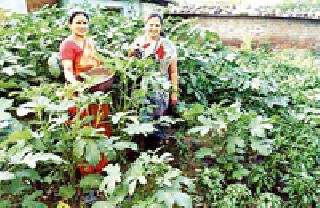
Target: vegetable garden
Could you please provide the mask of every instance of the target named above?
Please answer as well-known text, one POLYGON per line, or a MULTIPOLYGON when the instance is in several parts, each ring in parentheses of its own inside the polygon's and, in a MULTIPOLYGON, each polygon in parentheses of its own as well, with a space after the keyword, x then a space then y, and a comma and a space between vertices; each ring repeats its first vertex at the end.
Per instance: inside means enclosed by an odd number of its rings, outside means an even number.
POLYGON ((59 207, 76 206, 90 189, 99 189, 104 194, 92 207, 320 207, 320 53, 307 50, 276 50, 265 47, 253 50, 248 45, 238 49, 223 46, 218 35, 195 26, 195 21, 169 17, 165 19, 165 31, 178 48, 179 101, 174 111, 174 116, 164 116, 155 121, 142 122, 141 111, 147 90, 140 88, 139 80, 143 76, 158 77, 152 60, 140 60, 127 57, 129 45, 138 34, 142 33, 143 23, 141 19, 127 19, 96 8, 90 9, 90 34, 96 42, 104 66, 112 70, 115 75, 114 87, 107 93, 88 93, 82 90, 77 98, 70 98, 76 87, 65 86, 63 75, 57 59, 60 42, 69 34, 66 24, 66 10, 58 8, 46 8, 27 15, 3 13, 0 28, 0 100, 0 207, 59 207), (88 121, 78 119, 71 125, 66 125, 68 105, 83 108, 93 102, 100 103, 104 102, 111 103, 112 136, 106 140, 92 128, 84 125, 88 121), (155 132, 155 125, 164 125, 168 133, 167 143, 157 150, 144 152, 134 139, 155 132), (110 162, 102 174, 88 175, 77 181, 75 174, 75 164, 87 159, 87 165, 96 164, 102 151, 110 162))

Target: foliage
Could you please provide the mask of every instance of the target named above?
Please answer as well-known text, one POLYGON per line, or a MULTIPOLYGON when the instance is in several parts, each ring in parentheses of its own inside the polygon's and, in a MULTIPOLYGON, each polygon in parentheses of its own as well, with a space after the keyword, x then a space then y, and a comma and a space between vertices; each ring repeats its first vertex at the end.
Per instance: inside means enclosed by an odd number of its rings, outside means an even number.
MULTIPOLYGON (((318 90, 319 76, 319 59, 308 52, 295 52, 295 61, 289 58, 294 55, 291 51, 264 52, 259 48, 256 52, 244 52, 240 51, 234 60, 238 65, 230 69, 234 71, 241 70, 238 76, 233 75, 225 69, 224 73, 230 73, 229 86, 237 85, 232 90, 236 98, 230 98, 223 96, 224 100, 218 104, 205 105, 193 104, 181 104, 179 110, 183 118, 187 120, 187 133, 198 138, 195 139, 200 142, 209 141, 207 148, 201 148, 197 151, 195 156, 205 162, 209 157, 213 161, 209 164, 218 169, 224 175, 227 185, 235 180, 243 182, 249 181, 249 188, 258 194, 265 192, 272 192, 285 198, 291 198, 288 202, 282 203, 282 206, 295 206, 304 207, 316 202, 319 190, 314 184, 320 179, 314 171, 320 169, 317 160, 319 153, 318 111, 319 107, 316 94, 318 90)), ((216 83, 222 83, 222 80, 216 83)))
POLYGON ((320 8, 320 1, 318 0, 306 0, 302 1, 288 2, 282 3, 275 5, 276 8, 280 8, 280 9, 285 11, 290 10, 298 9, 307 10, 320 8))
POLYGON ((90 94, 84 89, 90 82, 77 86, 63 86, 64 79, 56 61, 59 43, 68 35, 65 9, 45 8, 37 12, 27 15, 12 14, 4 24, 0 39, 0 92, 1 96, 0 105, 0 206, 43 206, 38 199, 52 191, 61 198, 72 200, 78 196, 75 190, 81 188, 84 192, 98 188, 105 193, 105 199, 98 202, 93 206, 152 207, 194 207, 194 202, 216 207, 310 207, 319 202, 320 166, 319 159, 320 151, 319 110, 320 76, 319 71, 320 57, 318 53, 304 50, 272 50, 265 48, 255 50, 227 48, 222 45, 218 35, 194 26, 194 21, 168 17, 165 21, 165 33, 176 45, 179 52, 178 66, 179 72, 179 102, 176 109, 178 118, 164 117, 158 120, 145 120, 143 113, 146 107, 145 98, 152 90, 142 87, 141 77, 157 77, 157 68, 152 59, 139 60, 126 57, 129 45, 137 35, 142 33, 143 23, 141 19, 126 19, 95 8, 90 9, 90 34, 96 42, 102 63, 116 75, 111 92, 90 94), (125 156, 128 149, 138 150, 137 144, 132 141, 135 136, 152 134, 158 125, 176 128, 174 133, 178 141, 178 151, 172 151, 175 160, 179 160, 178 168, 171 167, 172 157, 167 153, 141 153, 137 159, 132 161, 125 156), (113 129, 113 136, 107 139, 88 124, 92 118, 80 119, 80 114, 68 125, 67 107, 75 106, 82 110, 91 103, 111 103, 110 119, 113 129), (87 160, 86 167, 99 161, 102 152, 111 163, 104 170, 104 175, 89 175, 77 181, 75 175, 75 165, 87 160), (185 177, 187 173, 194 178, 196 187, 185 177), (197 173, 191 165, 193 161, 197 166, 197 173), (70 96, 78 90, 78 98, 70 96), (190 149, 186 143, 187 138, 191 140, 190 149))
POLYGON ((105 168, 108 175, 106 176, 100 186, 100 190, 104 191, 106 197, 105 201, 102 201, 95 203, 94 207, 117 207, 118 204, 127 207, 171 207, 175 204, 184 207, 192 207, 192 199, 186 194, 181 191, 181 185, 183 184, 189 186, 193 186, 192 181, 185 177, 181 176, 181 172, 177 169, 171 167, 168 163, 172 159, 170 153, 164 153, 163 155, 159 156, 155 154, 146 153, 142 153, 139 158, 132 163, 127 171, 122 175, 118 164, 114 165, 110 165, 105 168), (130 201, 125 199, 129 197, 130 201))
POLYGON ((223 194, 224 178, 224 174, 220 173, 218 169, 214 168, 205 168, 203 169, 197 169, 197 182, 199 186, 201 189, 201 195, 199 195, 205 197, 200 200, 200 202, 205 201, 213 206, 217 206, 218 201, 221 200, 221 195, 223 194))

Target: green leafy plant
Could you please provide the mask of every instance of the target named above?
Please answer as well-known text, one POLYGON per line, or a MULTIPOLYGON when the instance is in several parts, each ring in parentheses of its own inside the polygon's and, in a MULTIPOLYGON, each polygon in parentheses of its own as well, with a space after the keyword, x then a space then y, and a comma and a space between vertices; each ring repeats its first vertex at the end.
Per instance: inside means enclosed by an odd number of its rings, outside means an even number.
POLYGON ((224 193, 223 194, 224 179, 224 175, 216 168, 206 168, 202 169, 197 169, 197 182, 200 188, 201 188, 201 192, 202 194, 205 198, 200 201, 204 201, 207 204, 213 206, 217 206, 218 204, 217 202, 221 199, 224 193))
POLYGON ((271 207, 281 207, 282 203, 282 201, 280 197, 271 193, 262 193, 259 197, 258 201, 257 202, 257 207, 262 208, 262 207, 266 208, 271 207))
POLYGON ((182 191, 182 184, 189 186, 193 185, 191 180, 181 175, 181 172, 177 169, 171 167, 168 163, 172 159, 169 153, 164 153, 163 155, 159 156, 153 153, 142 153, 136 161, 131 164, 129 169, 122 175, 119 164, 114 165, 110 165, 105 168, 107 174, 100 186, 100 190, 103 190, 106 196, 106 200, 94 203, 94 207, 98 207, 105 206, 109 207, 124 206, 154 207, 158 206, 173 207, 174 204, 184 207, 192 207, 192 198, 182 191), (124 200, 129 197, 130 201, 124 200))
POLYGON ((226 190, 226 195, 223 200, 222 204, 224 204, 224 206, 232 206, 243 207, 250 206, 251 202, 251 193, 250 191, 245 185, 241 184, 232 184, 228 186, 226 190))
POLYGON ((267 207, 311 207, 319 203, 319 136, 320 81, 319 72, 320 54, 314 51, 293 49, 281 50, 262 48, 253 50, 249 48, 236 49, 223 46, 218 35, 195 26, 196 20, 169 17, 165 18, 164 31, 178 48, 179 96, 176 117, 164 116, 157 121, 145 120, 142 113, 146 106, 145 99, 151 88, 143 88, 140 81, 143 76, 158 77, 157 68, 152 59, 140 60, 126 57, 129 46, 136 36, 143 33, 143 20, 138 18, 128 19, 106 12, 100 8, 88 8, 90 12, 90 36, 95 40, 102 64, 114 73, 114 83, 110 92, 91 94, 82 89, 93 80, 76 87, 64 86, 64 80, 57 61, 59 43, 70 34, 67 29, 66 8, 48 8, 26 15, 4 15, 5 21, 1 20, 0 41, 0 157, 0 207, 21 206, 53 206, 61 199, 70 204, 91 189, 99 189, 105 193, 105 199, 101 199, 93 206, 153 207, 195 206, 220 207, 244 207, 248 206, 267 207), (127 149, 138 150, 138 145, 132 141, 135 136, 146 136, 153 133, 156 125, 163 125, 178 142, 162 147, 174 154, 174 162, 168 154, 141 153, 137 160, 127 157, 127 149), (90 103, 109 103, 113 137, 107 138, 88 125, 93 117, 81 119, 79 115, 68 125, 68 106, 76 106, 81 112, 90 103), (75 166, 87 159, 86 167, 99 161, 101 153, 105 153, 106 158, 112 163, 104 169, 104 175, 90 175, 77 180, 75 176, 75 166), (196 179, 194 187, 185 175, 196 179), (71 98, 74 91, 80 91, 78 98, 71 98))

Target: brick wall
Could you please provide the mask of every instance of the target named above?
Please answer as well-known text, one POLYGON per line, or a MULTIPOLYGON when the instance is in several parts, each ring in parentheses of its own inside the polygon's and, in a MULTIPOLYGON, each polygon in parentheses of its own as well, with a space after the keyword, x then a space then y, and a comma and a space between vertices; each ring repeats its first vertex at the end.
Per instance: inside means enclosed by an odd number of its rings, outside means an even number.
POLYGON ((251 17, 199 17, 198 22, 200 25, 210 30, 218 33, 225 44, 239 47, 245 39, 251 39, 254 47, 265 43, 269 44, 275 48, 308 48, 315 49, 320 51, 320 20, 308 20, 284 18, 273 18, 251 17))
POLYGON ((261 1, 257 0, 176 0, 177 3, 183 5, 187 4, 192 5, 202 6, 205 5, 209 6, 212 5, 221 5, 219 6, 226 5, 230 5, 228 6, 235 5, 245 5, 258 6, 256 5, 263 6, 270 6, 279 4, 290 3, 316 3, 317 0, 259 0, 261 1))
POLYGON ((181 5, 188 5, 203 6, 220 5, 239 5, 241 2, 241 0, 177 0, 176 2, 181 5))

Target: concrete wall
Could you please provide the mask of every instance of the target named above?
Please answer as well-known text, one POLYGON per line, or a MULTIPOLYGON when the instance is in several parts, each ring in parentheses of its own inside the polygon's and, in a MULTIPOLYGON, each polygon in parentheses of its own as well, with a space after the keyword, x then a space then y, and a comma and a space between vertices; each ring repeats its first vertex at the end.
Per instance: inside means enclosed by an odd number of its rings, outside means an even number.
MULTIPOLYGON (((125 17, 142 16, 152 11, 162 11, 163 7, 160 6, 155 4, 149 3, 142 3, 141 4, 139 0, 134 0, 130 1, 126 0, 90 0, 89 3, 93 6, 97 5, 98 4, 102 7, 110 8, 114 8, 121 9, 125 17)), ((62 0, 62 5, 65 7, 71 7, 73 3, 74 4, 77 4, 85 2, 87 0, 62 0)))
POLYGON ((27 13, 27 5, 25 0, 0 0, 0 8, 12 10, 13 12, 25 14, 27 13))
MULTIPOLYGON (((141 7, 139 1, 139 0, 128 1, 110 0, 91 0, 87 2, 91 3, 89 4, 93 6, 100 4, 99 5, 102 7, 110 8, 114 8, 121 9, 121 12, 122 10, 124 16, 128 17, 137 16, 141 13, 141 7)), ((72 7, 73 4, 79 4, 84 3, 87 1, 85 0, 63 0, 62 2, 64 7, 72 7)))
POLYGON ((149 14, 150 12, 157 11, 161 13, 162 13, 163 9, 163 7, 161 6, 150 3, 141 3, 140 6, 141 10, 140 8, 140 15, 144 16, 143 17, 149 14))
POLYGON ((8 9, 13 11, 14 12, 18 13, 25 14, 28 12, 36 10, 43 7, 43 6, 47 4, 50 6, 52 6, 58 3, 58 0, 0 0, 0 8, 8 9))
POLYGON ((266 43, 279 48, 308 48, 315 49, 320 51, 320 20, 304 20, 300 19, 278 18, 248 17, 199 17, 198 24, 201 26, 218 33, 225 44, 239 47, 245 39, 252 39, 253 46, 258 46, 261 44, 266 43))

